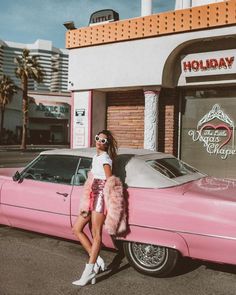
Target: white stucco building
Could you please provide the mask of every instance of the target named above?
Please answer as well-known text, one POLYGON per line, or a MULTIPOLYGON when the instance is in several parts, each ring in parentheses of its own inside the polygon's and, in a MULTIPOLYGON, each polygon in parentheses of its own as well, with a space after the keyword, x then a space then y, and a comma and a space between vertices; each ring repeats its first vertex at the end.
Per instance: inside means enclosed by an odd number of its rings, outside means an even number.
POLYGON ((100 24, 67 31, 66 40, 69 51, 69 88, 72 92, 72 147, 88 146, 93 144, 94 135, 104 127, 113 131, 121 146, 142 147, 172 153, 201 170, 217 176, 236 177, 236 165, 235 128, 236 117, 235 113, 236 101, 236 0, 222 1, 176 1, 176 10, 158 14, 151 14, 152 1, 143 1, 144 10, 141 17, 100 24))

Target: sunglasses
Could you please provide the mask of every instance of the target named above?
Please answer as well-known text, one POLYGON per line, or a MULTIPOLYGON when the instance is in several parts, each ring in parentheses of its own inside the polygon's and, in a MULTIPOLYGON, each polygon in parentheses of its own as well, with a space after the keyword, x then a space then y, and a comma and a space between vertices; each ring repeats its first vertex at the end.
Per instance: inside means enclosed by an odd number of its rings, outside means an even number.
POLYGON ((95 137, 95 141, 105 145, 106 144, 108 143, 108 139, 106 138, 100 138, 97 134, 95 137))

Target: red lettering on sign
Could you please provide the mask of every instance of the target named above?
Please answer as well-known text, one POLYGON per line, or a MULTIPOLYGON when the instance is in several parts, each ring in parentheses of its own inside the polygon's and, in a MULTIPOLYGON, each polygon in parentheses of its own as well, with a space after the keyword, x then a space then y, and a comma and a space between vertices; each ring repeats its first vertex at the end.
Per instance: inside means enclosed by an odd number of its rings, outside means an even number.
POLYGON ((225 59, 227 64, 229 68, 231 68, 234 61, 234 57, 229 57, 231 58, 226 57, 225 59))
POLYGON ((195 71, 199 71, 199 70, 203 71, 219 69, 227 69, 231 68, 234 62, 234 56, 231 57, 219 58, 218 59, 214 58, 211 59, 201 60, 184 61, 183 64, 183 68, 185 72, 190 71, 188 72, 195 71))
POLYGON ((215 59, 211 59, 210 62, 210 67, 214 69, 216 69, 218 66, 218 61, 215 59))
POLYGON ((220 58, 219 63, 219 68, 226 68, 227 70, 227 66, 224 58, 220 58))
POLYGON ((192 68, 194 71, 198 71, 199 69, 199 62, 195 60, 191 62, 193 63, 191 64, 192 68))
POLYGON ((204 64, 203 60, 201 60, 199 61, 200 69, 203 70, 207 70, 207 65, 204 65, 204 64))
POLYGON ((188 62, 184 62, 183 67, 184 65, 184 71, 188 71, 187 70, 191 71, 192 67, 191 69, 191 63, 189 60, 188 62))

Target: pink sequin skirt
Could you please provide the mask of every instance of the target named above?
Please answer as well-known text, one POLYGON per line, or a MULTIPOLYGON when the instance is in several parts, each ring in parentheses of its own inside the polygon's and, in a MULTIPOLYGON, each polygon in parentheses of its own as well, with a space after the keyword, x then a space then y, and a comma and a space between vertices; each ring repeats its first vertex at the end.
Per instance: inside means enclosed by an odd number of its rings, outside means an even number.
POLYGON ((104 193, 104 188, 106 180, 98 179, 94 179, 92 185, 92 191, 90 199, 90 211, 95 211, 99 213, 103 213, 105 216, 105 212, 104 193))

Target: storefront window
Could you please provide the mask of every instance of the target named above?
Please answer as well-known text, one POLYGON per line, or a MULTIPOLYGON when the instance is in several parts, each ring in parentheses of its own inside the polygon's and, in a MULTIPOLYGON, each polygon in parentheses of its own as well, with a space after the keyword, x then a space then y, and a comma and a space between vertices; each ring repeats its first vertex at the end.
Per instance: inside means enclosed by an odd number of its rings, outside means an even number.
POLYGON ((189 89, 184 92, 181 110, 182 114, 181 143, 181 159, 205 173, 215 176, 236 178, 236 148, 235 144, 236 106, 236 88, 228 86, 227 87, 202 89, 189 89))
POLYGON ((236 88, 232 87, 226 87, 228 88, 224 88, 206 89, 200 89, 202 90, 190 89, 185 91, 185 98, 191 98, 189 99, 198 98, 219 98, 228 97, 232 97, 236 98, 236 88))

